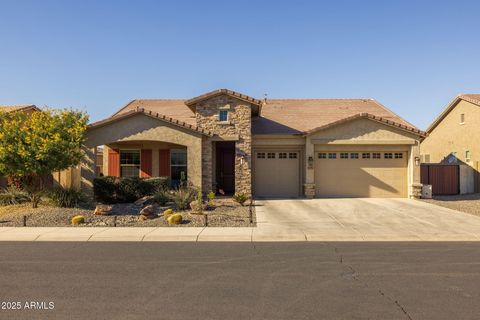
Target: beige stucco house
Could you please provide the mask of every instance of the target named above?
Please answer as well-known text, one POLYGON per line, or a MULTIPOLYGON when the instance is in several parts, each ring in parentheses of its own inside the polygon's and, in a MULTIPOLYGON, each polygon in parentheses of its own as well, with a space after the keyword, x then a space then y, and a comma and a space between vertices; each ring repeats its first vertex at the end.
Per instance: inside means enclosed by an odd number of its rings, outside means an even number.
POLYGON ((96 168, 102 167, 102 175, 151 177, 168 175, 174 183, 184 177, 204 191, 223 190, 226 194, 241 193, 252 194, 257 197, 416 197, 420 193, 419 142, 426 135, 373 99, 257 99, 226 89, 220 89, 189 99, 141 99, 132 101, 108 118, 91 124, 88 129, 86 147, 88 159, 81 169, 82 188, 90 193, 96 168), (95 157, 99 149, 103 151, 102 165, 95 163, 102 157, 95 157))
POLYGON ((462 94, 457 96, 447 105, 443 111, 434 121, 427 130, 428 136, 421 143, 421 152, 422 162, 427 163, 455 163, 460 164, 461 171, 460 176, 460 193, 466 193, 479 192, 479 180, 478 176, 480 156, 480 145, 477 140, 480 135, 480 94, 462 94))

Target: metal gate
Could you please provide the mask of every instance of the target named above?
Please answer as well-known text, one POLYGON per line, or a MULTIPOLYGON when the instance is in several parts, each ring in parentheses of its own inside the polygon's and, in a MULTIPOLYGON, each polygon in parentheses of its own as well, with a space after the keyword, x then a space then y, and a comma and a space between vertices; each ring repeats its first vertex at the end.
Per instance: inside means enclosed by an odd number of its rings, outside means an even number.
POLYGON ((432 195, 452 195, 459 194, 459 165, 426 164, 421 164, 421 184, 427 184, 432 185, 432 195))

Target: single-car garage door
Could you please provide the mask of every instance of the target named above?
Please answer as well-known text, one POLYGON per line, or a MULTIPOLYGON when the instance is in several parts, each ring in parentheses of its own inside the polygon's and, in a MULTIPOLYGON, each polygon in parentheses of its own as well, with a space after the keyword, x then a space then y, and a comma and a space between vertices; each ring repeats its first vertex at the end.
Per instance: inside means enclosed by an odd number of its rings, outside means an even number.
POLYGON ((277 151, 267 150, 265 151, 256 151, 254 155, 255 168, 254 171, 254 194, 258 197, 298 197, 300 189, 300 181, 299 152, 295 151, 277 151))
POLYGON ((349 151, 340 149, 339 151, 316 152, 315 169, 316 197, 378 197, 382 198, 395 197, 407 197, 407 152, 401 151, 396 152, 392 151, 387 151, 383 152, 379 151, 349 151))

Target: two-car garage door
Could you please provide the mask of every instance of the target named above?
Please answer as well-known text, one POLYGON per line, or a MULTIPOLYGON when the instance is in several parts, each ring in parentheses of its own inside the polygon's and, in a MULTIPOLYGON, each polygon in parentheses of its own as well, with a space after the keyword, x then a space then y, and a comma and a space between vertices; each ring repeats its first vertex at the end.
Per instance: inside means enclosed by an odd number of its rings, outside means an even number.
POLYGON ((286 198, 291 197, 298 197, 300 194, 300 155, 298 151, 292 150, 259 150, 254 153, 254 162, 255 166, 254 173, 254 193, 256 197, 286 198))
POLYGON ((407 197, 407 152, 401 151, 350 151, 340 149, 337 151, 323 151, 315 153, 315 173, 316 195, 318 197, 407 197))

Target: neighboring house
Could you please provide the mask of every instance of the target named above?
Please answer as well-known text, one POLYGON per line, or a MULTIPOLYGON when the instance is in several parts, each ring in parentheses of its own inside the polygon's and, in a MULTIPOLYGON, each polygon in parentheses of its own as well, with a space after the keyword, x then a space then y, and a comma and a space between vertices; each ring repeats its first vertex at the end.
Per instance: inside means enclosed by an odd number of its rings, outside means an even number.
POLYGON ((460 193, 466 193, 479 192, 479 177, 480 145, 477 139, 480 137, 480 94, 461 94, 454 98, 446 107, 443 111, 427 129, 428 136, 421 142, 421 157, 423 163, 459 164, 462 172, 460 174, 460 193))
POLYGON ((83 188, 91 193, 92 181, 99 165, 96 160, 97 147, 103 146, 103 175, 124 177, 138 176, 142 177, 169 176, 174 184, 184 175, 194 185, 205 191, 222 189, 226 194, 241 193, 252 194, 257 197, 414 197, 420 194, 419 143, 425 134, 374 100, 370 99, 276 99, 260 100, 226 89, 219 89, 188 100, 145 99, 133 100, 110 117, 89 125, 86 146, 89 159, 81 170, 83 188))

